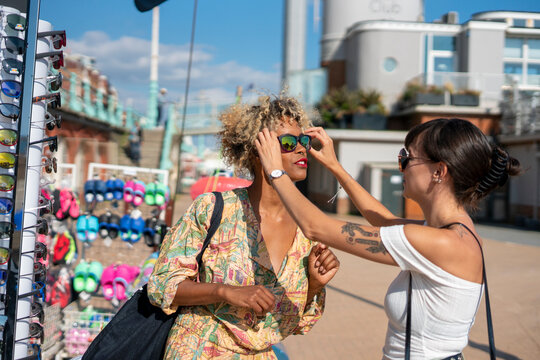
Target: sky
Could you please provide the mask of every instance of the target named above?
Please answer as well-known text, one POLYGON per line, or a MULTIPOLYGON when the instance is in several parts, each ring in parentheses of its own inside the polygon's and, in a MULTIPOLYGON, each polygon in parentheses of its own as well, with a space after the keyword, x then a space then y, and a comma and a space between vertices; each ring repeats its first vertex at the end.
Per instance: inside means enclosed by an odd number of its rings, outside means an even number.
MULTIPOLYGON (((233 99, 237 85, 246 88, 252 83, 256 91, 276 93, 279 89, 281 76, 283 24, 283 0, 199 0, 198 4, 190 92, 190 99, 211 98, 218 102, 233 99)), ((40 19, 51 22, 55 30, 65 29, 67 34, 67 52, 95 57, 95 67, 106 76, 119 93, 120 99, 124 104, 132 104, 137 111, 145 114, 149 88, 152 11, 141 13, 135 8, 133 0, 48 0, 41 1, 40 19)), ((186 81, 194 4, 194 0, 169 0, 160 5, 159 87, 168 89, 167 100, 173 101, 183 100, 186 81)), ((532 11, 540 12, 540 0, 424 0, 425 20, 430 23, 450 11, 458 11, 460 24, 466 21, 476 12, 499 10, 532 11)), ((322 23, 314 20, 314 0, 308 0, 308 23, 306 47, 306 69, 318 68, 319 63, 319 45, 322 23)))

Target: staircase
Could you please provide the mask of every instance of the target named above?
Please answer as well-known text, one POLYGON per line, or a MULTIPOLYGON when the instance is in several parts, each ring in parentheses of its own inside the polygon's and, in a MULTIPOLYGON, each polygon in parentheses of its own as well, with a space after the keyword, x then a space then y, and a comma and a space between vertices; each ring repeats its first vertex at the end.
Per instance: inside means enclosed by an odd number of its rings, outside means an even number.
POLYGON ((141 157, 140 162, 138 165, 127 156, 125 149, 129 147, 127 135, 117 142, 118 149, 118 165, 131 166, 135 166, 147 168, 159 168, 161 156, 163 139, 164 137, 164 129, 143 129, 143 139, 141 145, 141 157))

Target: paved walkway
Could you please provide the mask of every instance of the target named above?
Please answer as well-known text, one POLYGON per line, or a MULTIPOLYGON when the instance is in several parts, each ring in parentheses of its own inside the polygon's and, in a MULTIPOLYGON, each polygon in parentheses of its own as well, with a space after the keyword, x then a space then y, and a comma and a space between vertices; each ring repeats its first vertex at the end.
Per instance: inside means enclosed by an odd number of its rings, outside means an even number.
MULTIPOLYGON (((344 359, 381 359, 387 322, 383 307, 384 297, 388 286, 398 272, 397 268, 369 262, 345 253, 337 251, 341 264, 340 271, 328 286, 326 309, 323 317, 310 333, 304 336, 292 336, 285 340, 283 344, 291 360, 344 359)), ((484 248, 498 358, 507 360, 524 359, 540 359, 540 233, 509 228, 503 228, 482 225, 477 228, 484 241, 484 248)), ((464 351, 467 360, 488 359, 489 346, 487 335, 484 303, 482 302, 475 324, 471 331, 469 345, 464 351)), ((188 196, 181 195, 176 204, 175 219, 178 219, 191 201, 188 196)), ((362 217, 341 217, 349 221, 364 222, 362 217)))

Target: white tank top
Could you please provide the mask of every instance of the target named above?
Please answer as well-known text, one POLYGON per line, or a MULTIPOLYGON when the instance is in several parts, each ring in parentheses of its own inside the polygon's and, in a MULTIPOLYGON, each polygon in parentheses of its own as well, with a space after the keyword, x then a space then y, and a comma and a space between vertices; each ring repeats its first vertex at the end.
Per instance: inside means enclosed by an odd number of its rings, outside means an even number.
POLYGON ((428 260, 415 249, 406 238, 403 229, 403 225, 387 227, 382 227, 380 231, 381 240, 390 254, 402 270, 389 287, 385 299, 385 311, 389 319, 385 345, 383 349, 383 359, 404 359, 405 345, 407 293, 409 280, 409 271, 412 276, 411 359, 440 359, 460 353, 467 344, 469 331, 473 324, 480 301, 483 289, 482 285, 459 278, 445 271, 428 260))

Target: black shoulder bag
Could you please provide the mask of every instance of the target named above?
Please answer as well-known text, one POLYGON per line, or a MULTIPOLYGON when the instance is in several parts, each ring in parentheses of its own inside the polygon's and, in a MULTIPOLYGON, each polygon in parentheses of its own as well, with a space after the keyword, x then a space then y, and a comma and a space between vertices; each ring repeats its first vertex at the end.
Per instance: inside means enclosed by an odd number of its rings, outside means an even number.
MULTIPOLYGON (((162 359, 163 357, 168 335, 180 311, 167 316, 160 308, 153 305, 149 300, 147 290, 147 284, 142 289, 138 290, 124 305, 92 342, 82 358, 86 360, 97 359, 162 359)), ((214 192, 216 199, 209 229, 200 253, 196 256, 200 270, 202 263, 202 256, 212 237, 220 224, 223 210, 223 199, 221 193, 214 192)))
MULTIPOLYGON (((496 353, 493 330, 488 288, 483 251, 480 242, 474 233, 465 225, 461 223, 455 222, 442 227, 447 228, 453 225, 459 224, 469 231, 475 239, 480 247, 483 265, 483 281, 485 288, 485 299, 487 323, 488 335, 490 350, 490 360, 496 360, 496 353)), ((411 327, 411 308, 412 286, 412 276, 410 273, 409 276, 408 295, 407 304, 406 333, 405 354, 405 360, 410 360, 411 327)), ((462 360, 463 358, 462 354, 458 354, 442 360, 462 360)))

